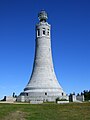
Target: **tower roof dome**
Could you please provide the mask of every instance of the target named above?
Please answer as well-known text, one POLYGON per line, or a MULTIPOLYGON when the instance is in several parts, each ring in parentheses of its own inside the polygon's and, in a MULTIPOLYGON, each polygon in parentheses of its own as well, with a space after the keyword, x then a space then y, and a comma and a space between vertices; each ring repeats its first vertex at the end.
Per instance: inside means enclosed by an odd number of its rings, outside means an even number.
POLYGON ((47 22, 46 21, 48 18, 47 14, 45 10, 41 10, 39 14, 38 15, 38 19, 41 21, 47 22))

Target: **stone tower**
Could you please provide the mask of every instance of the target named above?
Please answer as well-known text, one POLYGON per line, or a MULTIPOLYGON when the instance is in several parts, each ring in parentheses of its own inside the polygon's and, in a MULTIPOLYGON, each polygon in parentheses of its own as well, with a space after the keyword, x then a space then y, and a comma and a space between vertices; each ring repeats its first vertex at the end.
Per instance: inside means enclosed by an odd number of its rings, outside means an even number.
POLYGON ((50 31, 51 27, 46 21, 48 18, 47 13, 43 10, 38 14, 39 22, 36 26, 36 42, 35 57, 33 67, 32 73, 29 81, 23 92, 18 96, 17 101, 37 101, 41 100, 46 101, 56 101, 54 100, 58 97, 62 99, 62 98, 66 99, 67 97, 66 95, 59 84, 56 77, 54 70, 52 58, 51 43, 51 35, 50 31))

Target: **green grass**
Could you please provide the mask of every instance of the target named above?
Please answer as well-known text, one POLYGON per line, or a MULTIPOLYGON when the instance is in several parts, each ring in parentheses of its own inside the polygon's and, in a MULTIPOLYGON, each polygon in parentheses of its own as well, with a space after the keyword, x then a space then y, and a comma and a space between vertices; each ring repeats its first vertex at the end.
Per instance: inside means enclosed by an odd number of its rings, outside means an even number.
POLYGON ((37 105, 25 104, 0 104, 0 120, 90 120, 90 103, 71 103, 67 104, 41 104, 37 105))

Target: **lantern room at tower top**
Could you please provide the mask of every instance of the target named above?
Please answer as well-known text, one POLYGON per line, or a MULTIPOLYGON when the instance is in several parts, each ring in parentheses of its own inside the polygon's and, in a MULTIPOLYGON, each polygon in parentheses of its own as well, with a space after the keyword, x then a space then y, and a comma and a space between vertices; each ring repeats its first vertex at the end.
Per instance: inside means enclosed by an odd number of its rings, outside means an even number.
POLYGON ((43 10, 38 14, 38 18, 40 21, 40 22, 44 21, 45 23, 48 18, 47 13, 43 10))
POLYGON ((40 22, 37 24, 36 25, 36 37, 43 37, 41 36, 46 37, 50 37, 50 26, 46 21, 48 18, 47 13, 45 11, 41 11, 38 15, 38 18, 40 22))

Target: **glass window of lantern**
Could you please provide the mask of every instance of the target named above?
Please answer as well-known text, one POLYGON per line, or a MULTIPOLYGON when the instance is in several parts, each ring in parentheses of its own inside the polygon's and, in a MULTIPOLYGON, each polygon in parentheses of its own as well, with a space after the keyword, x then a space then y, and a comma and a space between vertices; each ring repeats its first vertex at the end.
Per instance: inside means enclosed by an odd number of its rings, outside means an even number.
POLYGON ((37 29, 37 36, 40 36, 40 29, 37 29))
POLYGON ((49 28, 47 31, 47 35, 49 36, 50 35, 49 28))
POLYGON ((43 28, 42 33, 44 36, 45 34, 45 28, 43 28))

